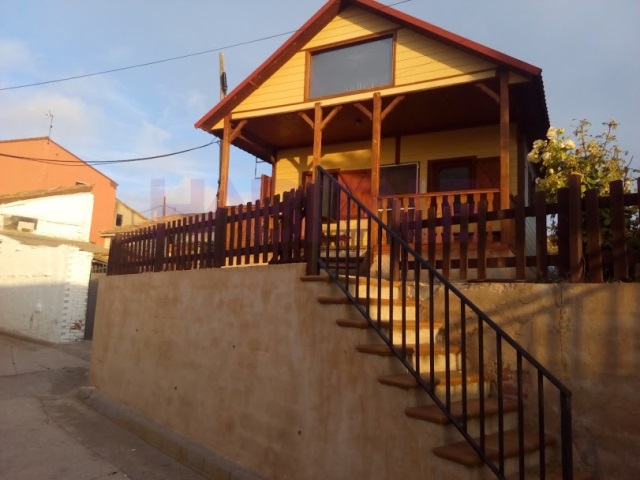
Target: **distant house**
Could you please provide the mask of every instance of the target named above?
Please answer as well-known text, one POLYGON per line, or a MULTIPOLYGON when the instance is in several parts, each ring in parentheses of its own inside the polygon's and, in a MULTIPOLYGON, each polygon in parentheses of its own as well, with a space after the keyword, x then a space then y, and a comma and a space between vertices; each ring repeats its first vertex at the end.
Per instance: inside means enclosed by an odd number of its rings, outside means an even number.
POLYGON ((99 232, 114 227, 116 220, 116 182, 86 163, 78 157, 47 137, 41 137, 0 141, 0 196, 23 192, 61 187, 74 187, 78 185, 91 186, 94 197, 89 235, 86 240, 100 246, 104 244, 99 232))
POLYGON ((0 330, 10 333, 51 342, 67 342, 84 338, 89 280, 95 255, 105 256, 108 251, 89 242, 94 208, 93 186, 79 185, 0 196, 0 330))

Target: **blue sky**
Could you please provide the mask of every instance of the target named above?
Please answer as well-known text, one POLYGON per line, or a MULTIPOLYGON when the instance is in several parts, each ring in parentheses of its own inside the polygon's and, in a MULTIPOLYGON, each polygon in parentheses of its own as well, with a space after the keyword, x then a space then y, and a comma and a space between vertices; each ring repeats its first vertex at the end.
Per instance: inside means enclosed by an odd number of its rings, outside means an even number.
MULTIPOLYGON (((135 2, 128 0, 93 1, 79 0, 1 0, 0 5, 0 88, 121 67, 230 45, 296 30, 323 4, 323 0, 237 0, 233 2, 202 0, 135 2)), ((634 156, 634 167, 640 167, 640 2, 636 0, 438 0, 409 0, 395 8, 542 68, 551 123, 568 128, 574 119, 589 118, 595 127, 612 117, 620 122, 618 142, 634 156)), ((0 91, 0 139, 46 136, 49 129, 48 111, 53 114, 52 139, 85 160, 108 160, 161 154, 205 144, 213 138, 192 125, 218 101, 218 53, 212 53, 153 66, 38 87, 0 91)), ((214 200, 217 183, 218 146, 167 159, 99 168, 118 183, 118 197, 143 212, 157 205, 158 193, 152 194, 152 181, 164 180, 168 204, 180 212, 208 209, 214 200), (190 205, 193 179, 205 184, 205 205, 190 205)), ((239 83, 288 37, 280 37, 224 50, 230 89, 239 83)), ((258 185, 254 178, 254 159, 238 150, 232 151, 229 202, 249 201, 257 196, 258 185)), ((271 170, 259 165, 258 174, 271 170)))

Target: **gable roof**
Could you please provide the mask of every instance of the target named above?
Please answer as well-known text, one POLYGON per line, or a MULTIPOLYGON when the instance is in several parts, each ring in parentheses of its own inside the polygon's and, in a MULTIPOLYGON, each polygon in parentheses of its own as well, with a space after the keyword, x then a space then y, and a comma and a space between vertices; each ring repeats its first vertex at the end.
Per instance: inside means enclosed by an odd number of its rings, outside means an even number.
POLYGON ((32 199, 46 197, 64 195, 69 195, 88 192, 92 192, 93 186, 91 185, 77 185, 75 186, 62 186, 53 188, 19 192, 8 194, 0 195, 0 204, 12 203, 16 201, 32 199))
POLYGON ((276 51, 228 95, 217 104, 196 123, 194 127, 209 131, 262 84, 301 48, 316 35, 335 17, 348 6, 357 6, 426 36, 461 49, 528 77, 536 78, 537 87, 544 98, 541 76, 541 69, 532 65, 463 37, 372 0, 330 0, 319 10, 276 51))
MULTIPOLYGON (((119 184, 96 168, 80 158, 76 155, 53 140, 49 137, 27 137, 25 138, 0 140, 0 148, 2 144, 47 141, 68 154, 79 162, 83 163, 87 167, 93 170, 112 183, 115 188, 119 184)), ((0 158, 3 157, 19 159, 32 159, 31 157, 27 157, 0 152, 0 158)), ((50 160, 48 159, 36 159, 39 160, 50 160)))

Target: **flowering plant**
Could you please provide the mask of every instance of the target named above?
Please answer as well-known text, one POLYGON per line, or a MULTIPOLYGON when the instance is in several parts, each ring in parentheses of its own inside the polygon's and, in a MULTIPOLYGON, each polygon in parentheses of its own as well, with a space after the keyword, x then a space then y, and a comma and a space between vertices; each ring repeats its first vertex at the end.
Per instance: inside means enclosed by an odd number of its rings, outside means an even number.
POLYGON ((563 128, 550 127, 545 140, 536 140, 528 157, 529 161, 538 165, 541 175, 536 181, 538 189, 547 192, 547 200, 554 203, 559 188, 566 187, 569 175, 579 173, 582 177, 582 192, 591 189, 598 189, 600 195, 609 194, 609 182, 624 179, 625 191, 629 191, 631 187, 630 173, 638 171, 630 168, 627 159, 628 152, 621 149, 616 143, 615 132, 619 124, 614 120, 603 123, 606 129, 603 133, 593 136, 589 132, 590 122, 584 119, 578 122, 573 131, 575 140, 566 136, 563 128))

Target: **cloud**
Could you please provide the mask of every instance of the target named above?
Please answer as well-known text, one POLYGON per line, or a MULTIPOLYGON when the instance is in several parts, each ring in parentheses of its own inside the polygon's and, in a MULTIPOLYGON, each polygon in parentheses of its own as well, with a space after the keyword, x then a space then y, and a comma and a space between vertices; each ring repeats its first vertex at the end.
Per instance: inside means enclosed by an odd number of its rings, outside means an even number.
POLYGON ((11 71, 14 73, 35 73, 35 61, 34 57, 26 43, 20 40, 7 38, 0 38, 0 72, 6 72, 11 71))

